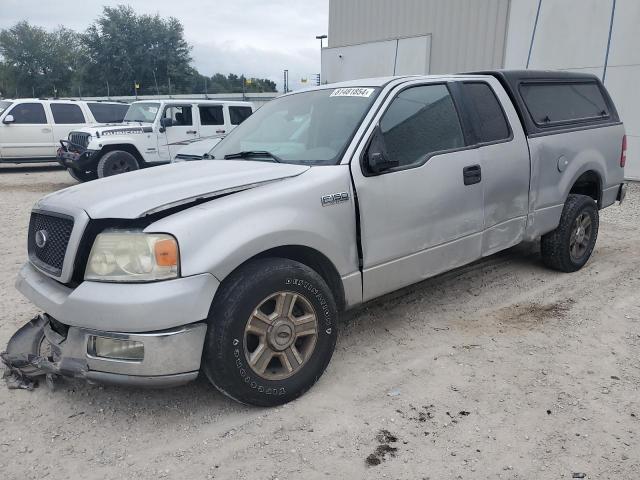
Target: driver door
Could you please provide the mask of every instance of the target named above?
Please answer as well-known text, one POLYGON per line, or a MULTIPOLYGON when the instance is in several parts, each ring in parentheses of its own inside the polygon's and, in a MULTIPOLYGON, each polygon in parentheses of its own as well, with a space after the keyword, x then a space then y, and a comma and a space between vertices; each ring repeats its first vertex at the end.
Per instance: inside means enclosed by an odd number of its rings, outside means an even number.
POLYGON ((365 301, 473 261, 481 257, 483 225, 483 185, 481 181, 481 160, 477 149, 468 148, 454 101, 447 84, 416 84, 395 92, 370 130, 368 142, 356 152, 357 157, 351 163, 360 216, 363 265, 363 296, 365 301))
POLYGON ((193 118, 193 109, 191 105, 171 105, 165 107, 162 118, 167 119, 170 121, 165 127, 164 138, 165 144, 169 152, 170 158, 174 157, 179 149, 190 142, 198 138, 197 131, 193 118))

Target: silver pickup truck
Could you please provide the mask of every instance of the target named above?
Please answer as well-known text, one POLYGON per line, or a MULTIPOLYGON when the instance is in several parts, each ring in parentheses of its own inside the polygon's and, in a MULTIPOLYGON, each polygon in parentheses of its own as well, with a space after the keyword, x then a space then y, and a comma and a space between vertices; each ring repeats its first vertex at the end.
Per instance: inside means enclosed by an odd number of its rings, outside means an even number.
POLYGON ((28 232, 29 262, 21 268, 16 288, 44 312, 15 333, 2 357, 15 374, 27 377, 45 374, 84 378, 89 381, 156 386, 176 385, 195 379, 201 370, 221 392, 243 403, 267 406, 282 404, 300 396, 317 381, 330 361, 336 342, 339 312, 403 287, 466 264, 522 242, 541 238, 541 261, 560 272, 575 272, 587 262, 597 241, 599 210, 624 199, 625 130, 602 83, 592 75, 529 71, 492 71, 461 75, 364 79, 291 93, 266 104, 215 147, 209 160, 174 164, 79 185, 45 196, 34 206, 28 232))

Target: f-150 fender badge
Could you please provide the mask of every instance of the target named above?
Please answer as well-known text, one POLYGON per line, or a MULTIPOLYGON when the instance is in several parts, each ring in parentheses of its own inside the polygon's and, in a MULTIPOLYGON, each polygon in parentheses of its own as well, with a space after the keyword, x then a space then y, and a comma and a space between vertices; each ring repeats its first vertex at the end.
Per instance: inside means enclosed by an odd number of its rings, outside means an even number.
POLYGON ((349 200, 349 194, 346 192, 337 193, 328 195, 321 196, 321 203, 323 207, 333 205, 340 203, 345 202, 349 200))

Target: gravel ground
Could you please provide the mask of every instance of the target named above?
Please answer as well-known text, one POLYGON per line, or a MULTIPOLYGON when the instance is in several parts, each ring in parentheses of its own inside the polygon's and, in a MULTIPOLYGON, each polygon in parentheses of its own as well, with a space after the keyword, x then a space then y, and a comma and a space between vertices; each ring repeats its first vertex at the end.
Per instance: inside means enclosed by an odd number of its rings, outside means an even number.
MULTIPOLYGON (((302 398, 282 408, 262 409, 241 406, 224 397, 201 379, 187 386, 168 390, 133 390, 63 381, 54 392, 43 386, 31 392, 0 389, 0 479, 52 478, 116 479, 199 478, 236 479, 345 478, 444 479, 474 478, 543 479, 573 478, 637 478, 640 471, 640 213, 640 186, 632 185, 626 203, 603 211, 599 239, 592 259, 582 271, 569 275, 549 271, 540 264, 535 245, 521 246, 477 264, 403 290, 344 315, 341 335, 332 363, 317 385, 302 398)), ((75 183, 63 170, 37 168, 0 168, 0 240, 5 252, 0 259, 0 346, 37 310, 13 288, 15 274, 26 258, 26 233, 30 206, 43 194, 75 183)))

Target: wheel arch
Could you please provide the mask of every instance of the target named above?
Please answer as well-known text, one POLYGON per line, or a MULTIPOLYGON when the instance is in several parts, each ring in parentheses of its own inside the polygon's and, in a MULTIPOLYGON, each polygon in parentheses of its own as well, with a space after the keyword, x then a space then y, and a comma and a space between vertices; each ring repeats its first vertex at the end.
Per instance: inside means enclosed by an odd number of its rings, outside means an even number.
POLYGON ((296 261, 310 268, 319 274, 326 282, 332 293, 339 311, 344 311, 346 304, 344 286, 342 280, 336 267, 328 257, 314 248, 302 245, 284 245, 265 250, 249 258, 236 267, 230 274, 224 278, 228 278, 235 271, 253 260, 265 258, 281 258, 296 261))
POLYGON ((106 153, 117 150, 121 151, 125 151, 129 153, 135 157, 139 164, 142 169, 146 164, 143 157, 139 151, 134 145, 125 143, 119 143, 115 144, 107 144, 102 147, 100 155, 97 159, 98 160, 103 157, 106 153))
POLYGON ((579 194, 589 196, 595 201, 598 206, 598 209, 602 208, 601 204, 602 200, 602 189, 603 183, 601 174, 596 170, 590 169, 583 172, 574 179, 567 195, 574 194, 579 194))

